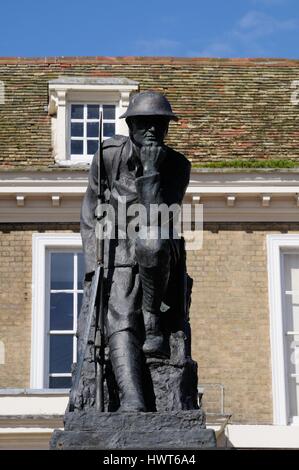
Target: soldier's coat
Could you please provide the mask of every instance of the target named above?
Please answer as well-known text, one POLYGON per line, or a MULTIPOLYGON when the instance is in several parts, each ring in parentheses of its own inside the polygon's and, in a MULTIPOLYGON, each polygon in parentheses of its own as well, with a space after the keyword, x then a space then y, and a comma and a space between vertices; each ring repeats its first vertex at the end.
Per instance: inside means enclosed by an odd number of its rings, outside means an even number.
MULTIPOLYGON (((189 181, 191 164, 183 155, 166 146, 166 156, 158 172, 145 176, 136 177, 133 161, 133 146, 131 140, 124 136, 116 136, 103 142, 103 164, 107 179, 106 199, 109 203, 116 206, 119 202, 123 204, 125 196, 126 205, 139 202, 147 207, 151 204, 181 204, 189 181)), ((109 296, 106 323, 108 336, 118 331, 129 329, 140 332, 142 291, 135 252, 135 239, 126 238, 119 240, 109 240, 109 244, 105 242, 104 259, 109 296)), ((90 168, 88 185, 83 201, 81 213, 81 233, 83 245, 86 273, 92 273, 96 266, 96 237, 95 233, 98 184, 98 155, 95 154, 90 168)), ((174 257, 179 256, 179 240, 172 240, 171 247, 174 257)))

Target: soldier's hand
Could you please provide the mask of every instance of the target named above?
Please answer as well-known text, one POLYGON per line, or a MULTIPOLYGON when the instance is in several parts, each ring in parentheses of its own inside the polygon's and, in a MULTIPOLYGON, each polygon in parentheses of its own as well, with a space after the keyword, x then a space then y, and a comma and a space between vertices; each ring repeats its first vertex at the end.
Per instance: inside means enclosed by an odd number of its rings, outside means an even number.
POLYGON ((152 144, 152 145, 145 146, 141 147, 140 154, 140 158, 141 164, 143 168, 143 175, 159 171, 161 164, 165 158, 166 152, 163 147, 152 144))

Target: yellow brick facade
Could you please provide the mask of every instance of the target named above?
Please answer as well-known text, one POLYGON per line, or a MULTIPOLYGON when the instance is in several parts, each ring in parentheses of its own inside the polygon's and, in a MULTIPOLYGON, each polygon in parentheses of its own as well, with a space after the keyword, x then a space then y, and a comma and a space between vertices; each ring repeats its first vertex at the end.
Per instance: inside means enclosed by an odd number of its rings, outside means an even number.
MULTIPOLYGON (((193 358, 199 363, 199 384, 222 384, 224 388, 225 413, 232 413, 232 422, 272 424, 271 354, 270 349, 266 236, 270 233, 299 233, 299 224, 291 223, 210 223, 205 225, 202 251, 188 252, 188 270, 194 281, 191 314, 193 358)), ((4 342, 6 350, 6 364, 0 366, 0 388, 20 388, 29 387, 31 330, 32 234, 36 232, 79 232, 78 224, 3 224, 0 228, 1 281, 0 288, 0 340, 4 342)), ((220 390, 207 385, 205 389, 206 393, 206 406, 209 412, 218 412, 220 404, 220 390)))
MULTIPOLYGON (((199 383, 219 383, 224 385, 224 393, 225 413, 232 413, 232 422, 272 424, 272 416, 271 356, 269 330, 268 285, 266 235, 270 233, 299 233, 299 224, 257 223, 205 224, 202 250, 188 253, 189 274, 194 278, 194 287, 191 312, 191 321, 193 336, 193 355, 199 364, 199 383)), ((210 411, 219 412, 220 392, 207 386, 206 408, 210 411)))

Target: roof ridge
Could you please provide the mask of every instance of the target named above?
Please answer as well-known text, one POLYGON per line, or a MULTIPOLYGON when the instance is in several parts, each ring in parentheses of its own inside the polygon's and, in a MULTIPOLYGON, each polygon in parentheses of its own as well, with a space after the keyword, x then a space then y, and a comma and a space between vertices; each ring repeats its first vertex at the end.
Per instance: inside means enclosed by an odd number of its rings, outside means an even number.
POLYGON ((220 58, 198 57, 155 56, 80 56, 68 56, 22 57, 0 57, 0 64, 21 63, 35 64, 70 63, 125 63, 138 63, 142 64, 147 63, 170 63, 168 64, 175 63, 208 63, 224 65, 249 65, 284 65, 299 65, 299 59, 277 58, 261 58, 257 57, 247 58, 220 58))

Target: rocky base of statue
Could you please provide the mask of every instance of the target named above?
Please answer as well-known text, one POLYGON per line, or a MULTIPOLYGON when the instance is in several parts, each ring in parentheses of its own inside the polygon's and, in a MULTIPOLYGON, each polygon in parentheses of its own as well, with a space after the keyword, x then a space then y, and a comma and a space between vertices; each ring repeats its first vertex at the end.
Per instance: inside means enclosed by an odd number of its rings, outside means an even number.
MULTIPOLYGON (((171 355, 169 359, 155 358, 148 358, 144 360, 143 369, 143 394, 148 412, 162 411, 196 410, 199 408, 197 386, 198 380, 197 367, 197 363, 190 358, 184 355, 184 338, 182 332, 177 332, 171 336, 170 340, 171 350, 171 355)), ((85 358, 79 393, 76 399, 75 405, 75 409, 79 411, 87 411, 95 407, 95 371, 93 353, 91 344, 89 356, 85 358)), ((115 379, 109 359, 109 351, 107 350, 105 366, 104 399, 104 411, 111 412, 117 411, 120 405, 117 385, 115 379)))
POLYGON ((147 358, 146 363, 146 369, 149 373, 149 383, 145 385, 144 394, 147 400, 148 410, 155 411, 161 412, 165 411, 196 410, 199 408, 198 399, 197 382, 198 384, 197 363, 190 358, 185 356, 184 340, 184 336, 182 332, 177 332, 170 337, 170 344, 171 354, 170 359, 147 358), (153 403, 150 402, 153 396, 153 403))
MULTIPOLYGON (((143 373, 143 391, 148 411, 167 411, 194 410, 198 409, 198 400, 197 385, 198 381, 197 364, 186 351, 186 340, 185 335, 182 331, 172 332, 169 339, 170 353, 170 359, 144 358, 143 373)), ((90 332, 89 347, 85 356, 78 393, 76 398, 75 407, 77 411, 87 411, 95 406, 95 370, 93 341, 94 335, 94 325, 90 332)), ((116 411, 120 406, 117 387, 109 358, 109 349, 106 347, 105 376, 105 385, 104 389, 105 397, 105 412, 116 411)), ((90 292, 90 282, 85 282, 83 302, 78 322, 78 346, 80 355, 82 347, 81 343, 82 331, 87 320, 90 292)))
POLYGON ((102 413, 92 410, 69 413, 66 419, 64 431, 58 430, 54 431, 50 444, 50 449, 65 450, 79 449, 94 450, 139 449, 148 450, 167 449, 180 450, 210 448, 216 448, 216 440, 214 430, 204 428, 202 411, 196 410, 169 412, 151 412, 147 413, 133 412, 122 413, 114 412, 106 412, 102 413))

